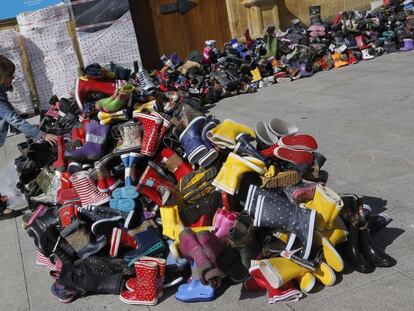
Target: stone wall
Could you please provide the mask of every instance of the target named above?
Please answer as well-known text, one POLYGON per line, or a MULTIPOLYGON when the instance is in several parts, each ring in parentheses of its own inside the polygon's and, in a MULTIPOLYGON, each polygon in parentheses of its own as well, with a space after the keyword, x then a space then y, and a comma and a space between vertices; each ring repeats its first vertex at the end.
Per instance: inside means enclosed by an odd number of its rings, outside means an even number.
POLYGON ((321 4, 322 18, 326 20, 331 20, 338 12, 347 10, 358 9, 369 9, 371 0, 226 0, 231 32, 233 37, 242 38, 244 32, 248 27, 253 37, 264 35, 263 32, 268 26, 274 25, 278 28, 285 30, 290 27, 291 20, 298 18, 305 23, 309 22, 308 6, 316 4, 321 4))

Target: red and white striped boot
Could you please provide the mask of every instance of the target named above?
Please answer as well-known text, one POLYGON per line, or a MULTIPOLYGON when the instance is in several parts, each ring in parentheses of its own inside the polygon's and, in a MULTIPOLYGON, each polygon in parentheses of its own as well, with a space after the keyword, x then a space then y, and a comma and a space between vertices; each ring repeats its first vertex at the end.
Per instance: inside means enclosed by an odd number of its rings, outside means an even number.
POLYGON ((41 266, 45 266, 47 268, 51 270, 55 270, 56 269, 55 265, 50 259, 50 258, 45 256, 41 251, 37 250, 36 251, 36 257, 35 261, 37 265, 41 266))
POLYGON ((111 237, 110 246, 110 257, 117 257, 118 255, 119 247, 125 246, 126 247, 133 249, 137 248, 137 243, 134 238, 125 231, 120 228, 113 228, 111 237))
POLYGON ((102 193, 106 193, 109 192, 109 188, 105 177, 104 171, 100 165, 96 163, 99 163, 100 162, 95 162, 95 165, 94 165, 97 176, 97 185, 98 191, 102 193))
POLYGON ((158 303, 157 290, 158 264, 154 262, 145 262, 139 261, 134 263, 134 265, 136 272, 137 278, 139 281, 133 291, 122 291, 119 297, 121 301, 128 304, 143 305, 155 305, 158 303))
MULTIPOLYGON (((157 264, 158 266, 157 283, 157 298, 161 298, 163 294, 163 285, 165 276, 166 264, 166 260, 161 258, 157 258, 145 256, 144 256, 140 258, 140 262, 152 262, 157 264)), ((131 278, 125 283, 126 288, 130 291, 135 291, 138 286, 139 286, 140 280, 137 278, 131 278)))
POLYGON ((70 179, 73 185, 74 189, 79 196, 83 208, 90 205, 98 206, 108 202, 110 200, 110 196, 108 193, 104 193, 100 192, 92 179, 86 171, 80 171, 71 175, 70 179))

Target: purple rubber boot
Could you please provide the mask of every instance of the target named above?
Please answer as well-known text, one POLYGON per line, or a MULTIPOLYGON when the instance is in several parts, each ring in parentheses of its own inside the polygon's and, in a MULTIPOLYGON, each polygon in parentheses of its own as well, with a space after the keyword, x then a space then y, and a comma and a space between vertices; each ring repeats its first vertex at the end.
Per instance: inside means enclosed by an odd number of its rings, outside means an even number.
POLYGON ((100 125, 98 121, 93 120, 87 124, 85 130, 86 134, 85 143, 81 148, 71 151, 65 151, 65 157, 71 159, 80 161, 95 160, 99 160, 104 150, 104 144, 107 138, 110 129, 110 125, 100 125))
POLYGON ((204 284, 206 284, 205 276, 206 272, 214 268, 213 264, 209 261, 207 255, 203 252, 203 247, 197 239, 197 238, 193 231, 189 228, 185 228, 179 235, 179 240, 180 242, 179 247, 181 255, 188 260, 194 260, 194 262, 197 267, 197 271, 201 281, 204 284))
POLYGON ((400 48, 400 51, 406 52, 409 51, 414 50, 414 40, 409 38, 405 39, 403 39, 404 43, 404 47, 400 48))

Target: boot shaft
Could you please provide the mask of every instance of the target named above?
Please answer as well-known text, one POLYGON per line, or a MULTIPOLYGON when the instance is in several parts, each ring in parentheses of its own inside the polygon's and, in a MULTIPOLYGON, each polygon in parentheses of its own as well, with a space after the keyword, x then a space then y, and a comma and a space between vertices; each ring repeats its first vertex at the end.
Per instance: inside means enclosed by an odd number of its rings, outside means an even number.
POLYGON ((123 124, 118 128, 118 129, 120 133, 122 143, 118 146, 116 147, 115 151, 120 151, 137 150, 141 148, 142 136, 142 132, 140 124, 132 122, 128 122, 123 124))
POLYGON ((193 172, 191 166, 182 159, 171 147, 166 147, 161 150, 156 160, 157 163, 162 163, 168 171, 174 174, 176 180, 178 181, 185 176, 193 172))
POLYGON ((109 201, 110 197, 107 193, 100 193, 97 187, 92 179, 86 171, 81 171, 71 175, 70 179, 76 192, 79 196, 83 207, 85 207, 88 205, 100 205, 105 203, 109 201))
POLYGON ((264 169, 265 167, 265 163, 256 158, 248 157, 241 157, 234 153, 230 153, 228 156, 226 161, 223 165, 218 174, 212 183, 216 187, 232 195, 236 192, 239 186, 241 179, 245 173, 250 172, 254 172, 261 175, 265 173, 264 169))
POLYGON ((134 118, 138 119, 142 125, 143 129, 143 133, 141 147, 141 153, 148 156, 154 156, 156 152, 156 147, 157 149, 159 141, 158 139, 160 130, 164 121, 159 117, 142 113, 135 113, 134 118))
POLYGON ((317 211, 317 228, 321 230, 329 229, 333 228, 336 218, 343 207, 343 202, 341 198, 331 189, 329 187, 318 184, 315 190, 314 196, 312 200, 306 203, 306 207, 313 209, 317 211))
POLYGON ((150 160, 147 167, 141 176, 138 182, 138 185, 149 187, 155 189, 159 192, 163 199, 164 204, 168 198, 172 190, 175 189, 175 184, 167 178, 167 177, 160 167, 150 160))

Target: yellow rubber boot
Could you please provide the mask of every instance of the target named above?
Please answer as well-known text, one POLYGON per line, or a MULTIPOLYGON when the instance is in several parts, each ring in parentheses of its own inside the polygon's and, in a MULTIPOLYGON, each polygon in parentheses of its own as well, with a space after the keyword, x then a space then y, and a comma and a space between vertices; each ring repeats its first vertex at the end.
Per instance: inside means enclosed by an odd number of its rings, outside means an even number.
POLYGON ((335 284, 336 280, 336 276, 334 272, 326 263, 322 261, 314 272, 303 267, 286 258, 277 257, 279 258, 272 258, 260 261, 259 263, 259 267, 262 273, 271 286, 278 288, 287 282, 296 279, 298 280, 301 289, 308 292, 312 289, 315 283, 315 277, 323 284, 327 286, 331 286, 335 284))
POLYGON ((292 280, 297 279, 299 280, 299 284, 301 289, 305 291, 310 291, 313 287, 315 283, 315 279, 311 273, 311 271, 301 266, 286 258, 279 257, 275 258, 272 258, 259 261, 259 266, 260 270, 266 279, 272 287, 277 288, 281 287, 284 284, 292 280))
POLYGON ((112 113, 108 113, 103 111, 98 112, 98 119, 100 120, 100 124, 103 125, 111 124, 112 122, 124 120, 126 121, 128 119, 124 110, 120 110, 120 111, 112 113))
POLYGON ((332 54, 332 58, 334 62, 334 67, 337 68, 338 68, 349 65, 348 64, 348 62, 341 59, 341 54, 337 52, 335 52, 332 54))
POLYGON ((306 207, 313 209, 317 211, 316 224, 316 228, 319 230, 328 230, 333 228, 336 219, 343 206, 342 199, 331 189, 329 187, 318 184, 315 190, 315 193, 313 199, 305 204, 306 207))
POLYGON ((314 275, 312 275, 309 271, 302 276, 298 278, 298 283, 301 290, 302 291, 307 293, 311 291, 313 288, 316 282, 314 275))
POLYGON ((236 139, 239 134, 244 133, 249 134, 253 138, 255 138, 255 131, 247 126, 237 122, 230 119, 225 119, 223 122, 207 132, 207 136, 209 140, 219 147, 223 149, 227 148, 234 149, 236 145, 236 139))
POLYGON ((277 238, 287 244, 289 240, 289 238, 288 234, 281 232, 277 232, 273 235, 277 238))
POLYGON ((251 157, 242 157, 234 153, 230 153, 227 158, 225 163, 222 166, 218 174, 212 183, 213 186, 232 195, 234 195, 238 188, 242 177, 245 173, 250 172, 255 172, 260 175, 263 175, 265 172, 265 163, 258 159, 251 157))
POLYGON ((311 272, 320 282, 326 286, 330 286, 334 285, 336 281, 336 277, 335 273, 330 267, 328 264, 322 261, 317 268, 315 272, 311 272))
POLYGON ((253 83, 257 82, 261 80, 262 80, 262 76, 260 71, 258 67, 254 68, 256 69, 250 71, 250 73, 251 73, 253 77, 251 81, 253 83))
POLYGON ((178 207, 175 205, 173 206, 166 206, 160 207, 160 212, 163 230, 162 233, 165 236, 169 237, 170 239, 177 240, 180 233, 184 228, 179 217, 178 211, 178 207))
POLYGON ((322 247, 324 258, 327 264, 333 269, 337 272, 341 272, 344 268, 344 264, 343 260, 341 256, 337 251, 335 247, 336 245, 346 241, 348 232, 343 221, 339 218, 337 218, 335 224, 334 229, 330 230, 320 231, 316 231, 314 237, 314 241, 313 245, 318 248, 322 247))
POLYGON ((133 116, 138 113, 142 113, 145 112, 150 113, 154 111, 154 107, 156 104, 156 100, 153 100, 146 103, 140 105, 136 108, 135 108, 133 112, 133 116))
MULTIPOLYGON (((169 237, 170 239, 178 241, 179 235, 184 228, 184 226, 181 221, 179 216, 178 209, 178 205, 172 206, 163 206, 160 208, 160 212, 162 223, 163 230, 162 233, 165 236, 169 237)), ((209 226, 205 226, 201 227, 192 227, 191 230, 195 232, 204 231, 211 231, 213 228, 209 226)))

